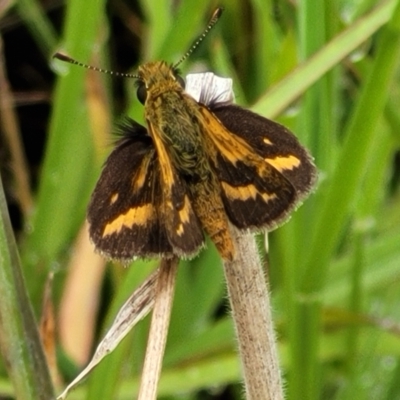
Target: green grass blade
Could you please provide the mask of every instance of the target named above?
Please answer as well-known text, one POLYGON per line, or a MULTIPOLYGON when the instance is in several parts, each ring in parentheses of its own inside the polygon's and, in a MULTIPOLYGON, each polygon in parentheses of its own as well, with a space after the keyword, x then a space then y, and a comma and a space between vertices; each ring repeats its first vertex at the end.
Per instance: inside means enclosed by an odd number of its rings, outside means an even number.
POLYGON ((0 291, 1 295, 0 308, 0 346, 2 355, 6 361, 9 376, 13 383, 15 397, 19 399, 34 400, 46 400, 54 397, 51 379, 40 339, 38 330, 24 282, 18 253, 6 205, 1 178, 0 181, 0 291))
POLYGON ((343 228, 343 224, 352 204, 354 204, 354 198, 359 195, 360 185, 364 177, 364 169, 370 152, 377 126, 381 118, 388 95, 388 91, 398 64, 398 59, 400 52, 400 2, 395 9, 391 20, 382 32, 377 55, 370 74, 364 86, 352 118, 346 130, 346 139, 326 194, 326 200, 316 226, 313 245, 306 264, 305 276, 312 271, 319 271, 313 280, 305 278, 302 287, 308 292, 320 288, 324 279, 328 262, 338 241, 343 228), (370 110, 366 114, 365 110, 370 110))
MULTIPOLYGON (((79 67, 58 63, 59 67, 67 71, 66 75, 59 78, 54 95, 54 104, 46 152, 37 199, 37 204, 33 220, 31 225, 32 229, 25 250, 30 259, 46 261, 54 260, 82 223, 96 168, 93 141, 86 111, 84 96, 84 84, 87 71, 79 67)), ((99 31, 102 18, 104 3, 98 0, 84 1, 74 0, 68 3, 64 44, 68 53, 83 61, 87 60, 94 44, 99 31)))
POLYGON ((364 41, 379 29, 390 17, 394 4, 394 0, 384 2, 368 15, 351 25, 312 57, 278 84, 268 91, 252 108, 256 112, 271 117, 278 115, 295 100, 309 87, 334 66, 355 49, 364 41))
MULTIPOLYGON (((296 400, 302 392, 302 398, 306 400, 317 399, 320 388, 320 369, 318 357, 318 335, 320 320, 317 306, 307 308, 307 314, 309 326, 309 331, 313 336, 304 342, 295 322, 290 331, 290 339, 293 368, 288 378, 288 398, 296 400)), ((299 136, 309 148, 316 160, 317 166, 319 160, 328 160, 326 148, 333 148, 329 145, 334 137, 330 128, 330 123, 332 116, 329 111, 332 110, 329 96, 327 75, 324 75, 305 92, 301 104, 301 109, 298 120, 299 126, 299 136)), ((315 4, 306 1, 301 3, 299 9, 299 35, 301 59, 307 59, 324 46, 327 40, 326 25, 325 19, 327 15, 326 2, 319 2, 315 4)), ((305 252, 300 243, 304 240, 301 235, 293 233, 292 243, 300 242, 295 253, 292 257, 292 262, 289 266, 290 274, 296 276, 295 289, 297 289, 301 270, 299 270, 296 260, 301 260, 305 252)), ((303 208, 296 216, 294 220, 286 229, 298 230, 298 234, 307 225, 302 217, 305 211, 303 208)), ((302 307, 297 298, 294 294, 290 299, 295 303, 290 305, 291 315, 294 321, 298 321, 302 307)))
POLYGON ((41 6, 36 0, 17 0, 17 9, 19 14, 26 24, 37 44, 40 48, 45 58, 47 58, 51 55, 55 48, 58 40, 57 35, 47 16, 45 15, 41 6))
POLYGON ((182 2, 177 13, 173 18, 173 23, 167 35, 165 36, 161 46, 155 54, 154 59, 166 60, 168 62, 175 63, 180 59, 202 32, 207 23, 210 19, 213 11, 210 5, 210 1, 201 1, 197 2, 182 2))

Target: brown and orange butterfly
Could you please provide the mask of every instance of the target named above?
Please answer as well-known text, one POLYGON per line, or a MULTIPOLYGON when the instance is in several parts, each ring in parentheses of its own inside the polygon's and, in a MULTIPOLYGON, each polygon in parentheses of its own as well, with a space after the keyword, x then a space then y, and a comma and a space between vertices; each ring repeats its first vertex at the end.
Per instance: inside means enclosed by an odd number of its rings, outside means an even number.
MULTIPOLYGON (((241 231, 273 230, 283 222, 312 189, 316 179, 316 169, 309 154, 285 127, 240 107, 226 102, 196 100, 184 91, 184 83, 176 68, 161 60, 141 65, 137 72, 138 98, 144 105, 147 128, 129 119, 122 128, 123 137, 107 159, 91 199, 87 216, 90 227, 90 236, 97 250, 107 257, 125 261, 138 257, 193 257, 205 244, 204 232, 210 236, 224 260, 232 260, 236 255, 230 232, 230 223, 241 231)), ((196 46, 221 15, 221 9, 218 9, 202 37, 197 41, 196 46)), ((56 58, 76 64, 83 64, 57 53, 56 58)))

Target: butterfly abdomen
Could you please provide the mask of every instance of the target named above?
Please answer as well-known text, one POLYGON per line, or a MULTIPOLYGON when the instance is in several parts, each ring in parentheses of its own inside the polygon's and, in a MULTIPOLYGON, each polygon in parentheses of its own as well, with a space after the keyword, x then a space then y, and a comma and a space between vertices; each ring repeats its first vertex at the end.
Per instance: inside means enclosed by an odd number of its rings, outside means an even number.
POLYGON ((211 179, 207 182, 201 182, 188 186, 192 199, 194 210, 201 223, 203 228, 215 245, 220 254, 224 260, 233 260, 235 256, 235 250, 230 231, 229 224, 224 206, 221 197, 220 191, 217 182, 213 179, 211 179))

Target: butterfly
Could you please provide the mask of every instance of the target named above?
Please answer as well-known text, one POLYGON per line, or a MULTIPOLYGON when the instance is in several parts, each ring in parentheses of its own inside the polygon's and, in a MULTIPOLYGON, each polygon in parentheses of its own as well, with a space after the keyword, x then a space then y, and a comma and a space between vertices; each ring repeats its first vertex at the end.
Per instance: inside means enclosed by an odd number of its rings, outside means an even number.
POLYGON ((88 211, 89 232, 92 240, 99 251, 109 258, 127 260, 137 257, 193 257, 204 245, 204 231, 208 234, 224 259, 233 260, 235 253, 230 231, 230 224, 241 230, 272 230, 282 223, 312 189, 316 178, 316 171, 311 157, 294 136, 285 127, 238 106, 216 101, 206 104, 198 102, 185 92, 182 80, 175 69, 164 62, 152 62, 138 68, 138 97, 144 103, 147 128, 129 119, 122 128, 123 137, 108 158, 91 199, 88 211))
MULTIPOLYGON (((312 158, 291 132, 279 124, 236 105, 219 100, 218 96, 208 99, 202 95, 198 101, 185 92, 184 83, 175 66, 161 60, 140 66, 137 73, 137 95, 144 107, 146 127, 128 119, 121 128, 122 137, 106 161, 90 201, 87 215, 90 236, 97 250, 108 258, 128 261, 137 257, 190 258, 196 255, 205 244, 204 232, 210 237, 223 259, 232 260, 236 257, 230 226, 246 231, 272 230, 285 221, 291 213, 311 191, 316 181, 316 170, 312 158)), ((215 23, 221 13, 218 9, 209 26, 195 46, 215 23)), ((83 65, 63 55, 56 55, 59 59, 83 65)))

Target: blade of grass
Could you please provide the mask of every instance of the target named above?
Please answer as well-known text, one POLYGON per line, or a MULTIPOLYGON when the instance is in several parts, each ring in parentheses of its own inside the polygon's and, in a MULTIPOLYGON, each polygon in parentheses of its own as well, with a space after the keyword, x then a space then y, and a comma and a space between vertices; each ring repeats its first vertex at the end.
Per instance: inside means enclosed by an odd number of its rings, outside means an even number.
MULTIPOLYGON (((338 82, 335 78, 334 70, 331 70, 312 85, 304 94, 301 105, 298 121, 299 126, 298 135, 310 150, 316 161, 317 167, 328 174, 334 164, 335 142, 336 138, 335 125, 337 105, 337 96, 334 96, 338 82)), ((296 321, 298 308, 298 288, 301 278, 301 270, 299 266, 299 260, 305 259, 310 243, 310 236, 304 237, 304 232, 311 229, 314 217, 315 199, 311 200, 297 212, 291 221, 277 237, 284 240, 280 246, 285 250, 287 262, 285 266, 287 286, 286 295, 287 308, 290 321, 296 321)), ((318 315, 312 316, 312 309, 308 317, 314 322, 314 337, 304 342, 296 328, 296 324, 289 324, 289 331, 292 356, 292 366, 288 379, 288 399, 297 399, 300 390, 304 399, 312 399, 318 397, 321 381, 317 341, 320 320, 318 315), (301 362, 307 358, 307 363, 301 362), (304 343, 309 344, 308 348, 304 343)), ((299 9, 299 36, 302 59, 310 59, 318 50, 326 48, 326 43, 329 39, 327 24, 331 25, 330 18, 339 16, 333 13, 331 2, 319 2, 315 4, 308 2, 301 2, 299 9)))
POLYGON ((171 62, 176 62, 188 50, 191 45, 203 31, 211 17, 213 11, 210 6, 211 2, 209 1, 188 2, 190 1, 180 3, 180 6, 173 18, 174 22, 171 26, 170 32, 164 38, 163 42, 155 55, 155 59, 165 60, 171 62))
MULTIPOLYGON (((240 378, 240 364, 236 354, 225 354, 199 361, 192 364, 188 363, 182 366, 165 370, 161 376, 159 390, 159 398, 163 398, 167 396, 172 399, 183 399, 186 394, 193 393, 204 388, 222 388, 231 383, 237 383, 240 378)), ((125 381, 119 380, 118 384, 119 388, 118 397, 112 397, 112 399, 125 400, 131 400, 137 396, 140 377, 138 376, 125 381)), ((78 387, 71 395, 71 399, 76 400, 81 400, 86 399, 85 395, 85 391, 82 387, 78 387)), ((9 386, 0 380, 0 389, 4 387, 4 392, 9 392, 9 386)), ((95 399, 110 399, 110 397, 102 396, 95 399)))
MULTIPOLYGON (((69 73, 59 78, 55 91, 53 103, 53 110, 46 152, 37 199, 37 204, 25 250, 27 268, 32 268, 31 262, 54 260, 82 223, 91 186, 88 182, 92 180, 95 170, 93 140, 87 119, 86 108, 82 107, 85 77, 87 73, 84 69, 62 64, 69 73)), ((68 3, 65 32, 65 47, 69 53, 84 61, 88 59, 100 27, 104 5, 102 1, 92 0, 82 2, 78 0, 73 0, 68 3)))
POLYGON ((163 1, 154 1, 150 2, 142 2, 147 15, 149 16, 149 28, 148 32, 146 54, 145 60, 154 60, 158 59, 170 62, 176 62, 184 53, 201 32, 206 23, 208 17, 211 16, 212 10, 210 7, 210 1, 194 2, 182 2, 178 8, 174 9, 170 3, 163 1), (211 15, 206 15, 208 10, 211 15))
POLYGON ((228 351, 233 351, 235 344, 233 325, 230 317, 227 317, 215 323, 202 333, 198 333, 189 337, 182 341, 180 346, 176 345, 173 351, 168 351, 165 356, 164 361, 164 365, 169 368, 179 367, 180 363, 182 365, 196 359, 203 359, 214 354, 226 353, 228 351))
MULTIPOLYGON (((364 176, 364 167, 369 156, 374 135, 386 101, 389 86, 396 70, 400 48, 400 2, 398 2, 391 19, 382 32, 378 46, 378 51, 370 75, 366 81, 352 118, 346 130, 345 141, 334 174, 325 194, 323 207, 318 216, 318 220, 313 235, 313 241, 303 271, 300 296, 303 300, 299 301, 294 322, 298 338, 302 338, 301 346, 304 350, 318 347, 320 324, 320 299, 317 294, 324 284, 330 259, 338 242, 350 209, 359 194, 360 186, 364 176)), ((303 399, 315 399, 316 393, 313 389, 315 376, 307 373, 293 390, 293 393, 309 394, 303 399)), ((299 352, 293 356, 297 358, 296 365, 301 366, 306 371, 315 371, 316 359, 308 357, 304 359, 304 352, 299 352)))
POLYGON ((400 357, 397 357, 396 362, 396 366, 393 372, 392 378, 390 384, 387 394, 384 400, 391 400, 400 397, 400 382, 398 378, 400 375, 400 357))
POLYGON ((364 86, 352 118, 347 127, 345 134, 346 139, 325 197, 325 201, 314 232, 314 241, 306 263, 307 268, 304 272, 303 289, 307 292, 320 288, 325 278, 327 264, 339 239, 343 226, 344 221, 359 192, 361 183, 363 181, 366 162, 371 150, 376 129, 387 101, 388 89, 391 84, 397 66, 400 53, 400 3, 398 1, 391 20, 385 27, 381 35, 377 55, 374 61, 371 72, 364 86), (309 276, 312 271, 316 272, 315 279, 310 280, 309 276))
POLYGON ((309 60, 299 67, 278 84, 269 90, 252 108, 253 111, 266 116, 272 117, 279 114, 303 93, 309 87, 315 82, 324 74, 349 54, 387 22, 391 15, 395 1, 389 0, 376 7, 376 9, 366 16, 353 24, 335 38, 309 60))
POLYGON ((170 3, 163 0, 155 0, 150 2, 145 0, 141 0, 140 2, 144 11, 146 24, 145 40, 145 44, 142 48, 142 60, 154 60, 156 55, 159 51, 164 40, 171 28, 173 17, 171 10, 172 7, 170 3))
POLYGON ((237 382, 240 377, 240 366, 236 355, 227 354, 197 362, 193 365, 182 366, 182 367, 165 371, 160 379, 159 392, 159 396, 174 395, 184 392, 193 392, 205 387, 216 387, 227 384, 231 382, 237 382))
POLYGON ((19 399, 34 400, 46 400, 54 398, 53 390, 50 376, 40 339, 37 326, 29 300, 22 274, 20 261, 9 217, 2 184, 0 178, 0 291, 1 295, 0 308, 0 347, 10 377, 13 383, 15 397, 19 399))
POLYGON ((25 23, 30 31, 38 46, 41 50, 45 58, 48 58, 54 50, 56 46, 58 38, 56 32, 51 23, 43 11, 41 4, 35 0, 17 0, 16 4, 17 6, 17 10, 21 18, 25 23))
MULTIPOLYGON (((357 208, 353 230, 353 259, 351 271, 351 289, 348 308, 353 314, 360 314, 365 311, 366 286, 363 279, 366 275, 366 252, 368 245, 368 237, 373 233, 374 227, 373 221, 376 210, 381 203, 383 194, 387 183, 385 176, 388 169, 390 149, 392 148, 392 141, 388 131, 382 127, 380 136, 376 135, 373 146, 374 150, 374 158, 369 160, 367 167, 367 173, 369 178, 363 187, 364 194, 357 208)), ((351 375, 359 375, 359 355, 361 348, 360 338, 361 328, 359 325, 349 327, 347 335, 347 349, 346 364, 349 376, 348 398, 354 397, 359 389, 358 385, 353 385, 357 380, 351 379, 351 375)))
POLYGON ((217 308, 224 290, 223 279, 223 274, 219 257, 213 245, 209 245, 206 251, 202 252, 199 258, 189 261, 181 261, 177 279, 175 299, 171 319, 171 326, 168 335, 168 341, 166 353, 173 352, 175 348, 179 348, 184 340, 188 340, 208 326, 213 319, 215 310, 217 308), (173 321, 180 322, 174 324, 173 321))
POLYGON ((248 76, 251 77, 251 88, 257 92, 253 93, 251 97, 259 95, 259 88, 266 88, 271 80, 272 71, 271 64, 271 60, 275 58, 278 48, 279 36, 277 31, 278 25, 274 23, 273 18, 274 18, 273 7, 275 6, 271 0, 253 0, 254 14, 253 12, 254 23, 254 38, 258 38, 256 42, 250 44, 254 48, 252 49, 254 56, 249 64, 252 70, 249 70, 248 76))
MULTIPOLYGON (((399 279, 398 263, 399 255, 400 257, 399 251, 393 250, 392 252, 392 256, 387 259, 375 262, 367 259, 367 264, 364 269, 363 284, 364 293, 370 294, 379 290, 379 288, 388 286, 391 283, 399 279)), ((345 300, 349 298, 351 290, 351 283, 347 276, 336 281, 325 290, 324 295, 325 304, 334 304, 338 306, 346 306, 345 300)), ((368 243, 372 250, 378 248, 369 242, 368 243)), ((348 267, 348 271, 350 268, 350 261, 347 259, 348 267)), ((333 263, 331 266, 336 267, 337 263, 333 263)), ((395 240, 399 240, 399 236, 395 236, 395 240)), ((382 240, 389 240, 386 237, 382 240)))
POLYGON ((65 389, 57 398, 61 400, 66 398, 70 390, 80 383, 87 377, 90 373, 103 359, 114 351, 120 343, 139 321, 146 317, 153 307, 154 303, 154 294, 157 281, 158 271, 147 278, 145 282, 136 289, 121 308, 116 317, 112 325, 97 347, 93 356, 85 368, 79 374, 65 389))

